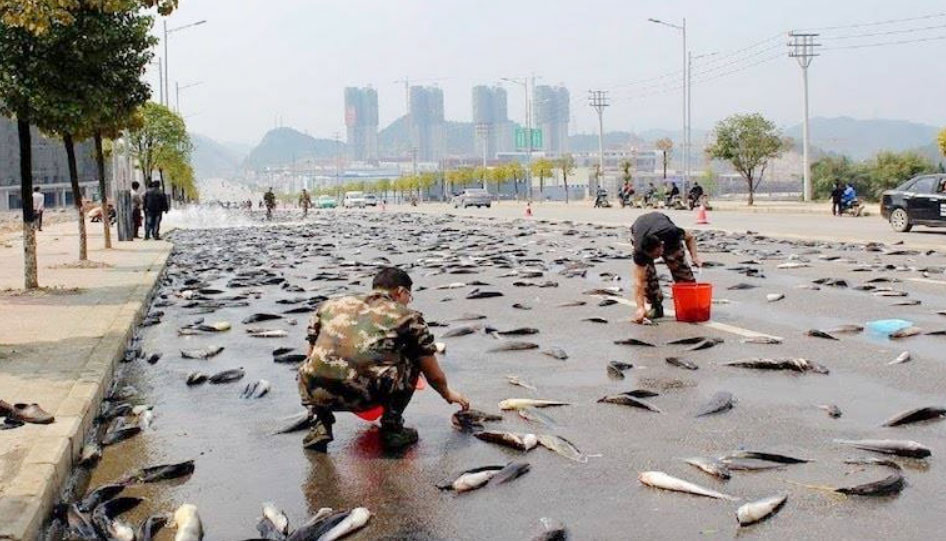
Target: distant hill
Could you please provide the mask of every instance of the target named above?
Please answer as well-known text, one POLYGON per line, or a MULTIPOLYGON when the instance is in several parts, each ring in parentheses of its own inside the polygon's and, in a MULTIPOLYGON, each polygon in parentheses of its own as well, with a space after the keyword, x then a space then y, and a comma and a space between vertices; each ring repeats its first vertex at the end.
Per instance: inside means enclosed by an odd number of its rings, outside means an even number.
MULTIPOLYGON (((933 142, 939 129, 933 126, 899 120, 875 119, 863 120, 846 117, 829 118, 817 117, 810 120, 811 136, 811 144, 818 147, 826 152, 846 155, 856 160, 863 160, 882 150, 903 151, 928 146, 933 142)), ((802 137, 802 128, 800 124, 786 130, 785 134, 800 142, 802 137)))
POLYGON ((237 153, 224 145, 206 136, 198 134, 190 134, 191 140, 194 146, 192 161, 197 178, 204 178, 227 177, 237 172, 245 155, 237 153))
MULTIPOLYGON (((403 115, 384 128, 380 130, 378 142, 380 152, 382 156, 390 157, 405 156, 410 150, 410 133, 408 127, 407 115, 403 115)), ((466 122, 445 121, 444 126, 447 142, 446 151, 448 155, 457 155, 468 156, 474 154, 474 127, 472 123, 466 122)))
POLYGON ((315 138, 291 128, 284 127, 271 130, 265 134, 261 142, 251 150, 244 162, 245 167, 258 170, 270 167, 277 167, 290 164, 296 161, 309 158, 316 159, 326 159, 335 156, 337 152, 345 152, 344 143, 338 143, 334 140, 315 138))

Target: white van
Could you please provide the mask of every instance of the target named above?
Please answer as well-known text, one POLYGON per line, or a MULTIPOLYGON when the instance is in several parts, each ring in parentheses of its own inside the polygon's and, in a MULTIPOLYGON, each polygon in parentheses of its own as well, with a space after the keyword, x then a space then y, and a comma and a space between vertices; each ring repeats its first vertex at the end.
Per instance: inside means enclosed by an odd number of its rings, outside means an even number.
POLYGON ((366 205, 364 194, 362 191, 350 191, 345 193, 343 200, 343 208, 364 208, 366 205))

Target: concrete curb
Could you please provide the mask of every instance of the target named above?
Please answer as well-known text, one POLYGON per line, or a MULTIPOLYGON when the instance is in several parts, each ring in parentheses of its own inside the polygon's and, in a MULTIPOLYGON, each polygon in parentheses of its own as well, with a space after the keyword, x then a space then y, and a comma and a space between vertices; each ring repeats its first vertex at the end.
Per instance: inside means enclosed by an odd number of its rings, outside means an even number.
POLYGON ((79 377, 73 385, 67 397, 55 412, 56 422, 49 426, 49 431, 33 444, 25 458, 18 474, 0 496, 0 540, 27 541, 38 539, 46 520, 63 491, 109 385, 114 375, 116 365, 122 357, 134 331, 149 306, 170 254, 170 250, 158 256, 137 286, 115 316, 108 329, 86 358, 79 377))

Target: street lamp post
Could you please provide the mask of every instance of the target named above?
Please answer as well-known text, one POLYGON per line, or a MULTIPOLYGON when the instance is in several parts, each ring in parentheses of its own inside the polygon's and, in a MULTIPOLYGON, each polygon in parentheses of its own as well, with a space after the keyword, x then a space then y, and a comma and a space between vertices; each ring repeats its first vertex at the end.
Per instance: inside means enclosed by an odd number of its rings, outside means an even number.
POLYGON ((208 20, 202 20, 168 30, 166 18, 163 22, 164 44, 164 86, 163 93, 165 106, 169 107, 170 103, 169 80, 169 76, 168 41, 169 34, 189 28, 205 24, 208 20))
POLYGON ((683 72, 682 76, 683 86, 683 101, 682 105, 683 119, 683 130, 684 176, 684 190, 686 190, 688 181, 689 155, 688 116, 688 95, 689 91, 688 84, 688 58, 687 45, 686 18, 683 18, 681 25, 670 23, 654 18, 649 18, 648 21, 673 28, 681 31, 682 35, 683 51, 682 50, 683 72))
MULTIPOLYGON (((531 200, 532 192, 531 170, 532 156, 532 112, 530 111, 529 88, 529 78, 515 79, 502 77, 500 80, 520 85, 524 88, 525 100, 525 131, 527 158, 527 164, 525 174, 527 181, 528 196, 531 200)), ((534 92, 534 75, 532 78, 532 88, 534 92)))
MULTIPOLYGON (((688 180, 692 175, 690 170, 692 158, 692 88, 692 66, 693 60, 697 60, 718 54, 715 52, 693 56, 692 52, 688 52, 687 81, 687 118, 686 125, 687 129, 686 138, 686 149, 687 161, 685 171, 685 176, 688 180)), ((688 187, 685 183, 684 189, 684 193, 688 193, 688 187)))
POLYGON ((176 89, 176 100, 175 107, 178 114, 181 114, 180 101, 180 94, 181 90, 185 90, 203 84, 203 81, 191 83, 180 87, 179 81, 175 83, 176 89))

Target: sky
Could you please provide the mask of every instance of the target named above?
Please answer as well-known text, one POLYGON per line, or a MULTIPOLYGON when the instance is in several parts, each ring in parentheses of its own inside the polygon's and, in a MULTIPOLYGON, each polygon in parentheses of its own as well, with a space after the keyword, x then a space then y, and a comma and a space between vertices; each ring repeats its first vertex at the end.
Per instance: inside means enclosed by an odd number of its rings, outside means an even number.
MULTIPOLYGON (((759 112, 785 128, 802 121, 802 68, 788 56, 788 30, 819 31, 820 54, 809 67, 810 116, 900 119, 946 126, 946 70, 941 59, 946 44, 946 5, 940 0, 790 0, 400 0, 181 0, 178 12, 154 25, 159 38, 164 21, 172 29, 205 19, 208 23, 171 33, 168 43, 171 105, 176 101, 175 85, 194 85, 180 91, 180 108, 191 131, 227 142, 255 144, 278 123, 320 137, 345 136, 343 87, 372 85, 378 91, 381 128, 405 113, 404 78, 418 84, 435 84, 443 89, 447 119, 470 121, 472 85, 500 83, 500 78, 536 76, 536 84, 564 84, 571 92, 571 133, 596 132, 598 119, 586 100, 589 89, 609 90, 611 105, 604 113, 605 130, 681 129, 682 121, 682 31, 647 21, 651 17, 678 24, 686 17, 688 48, 694 56, 711 55, 693 60, 692 121, 694 129, 707 129, 730 113, 759 112)), ((524 98, 522 86, 507 84, 510 119, 523 120, 524 98)), ((157 93, 157 67, 146 75, 157 93)), ((164 57, 163 42, 156 53, 164 57)))

